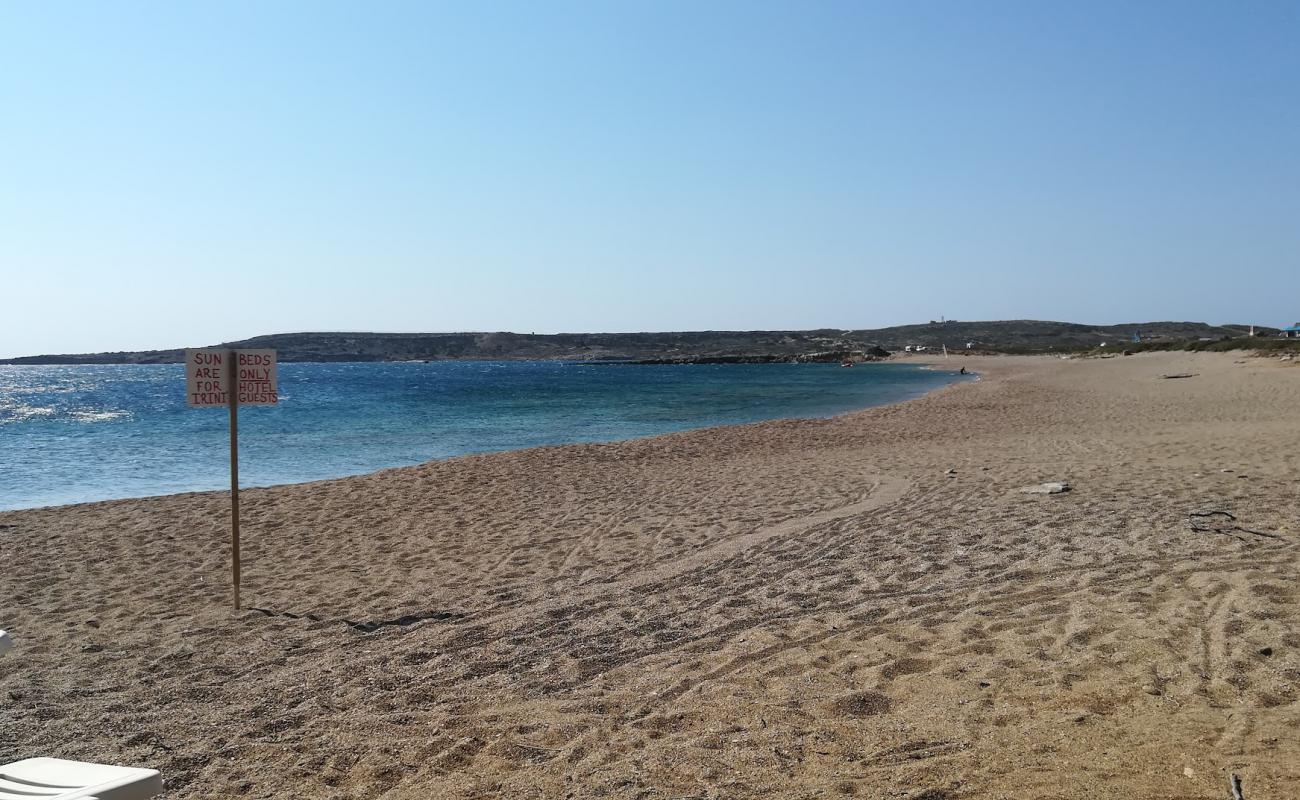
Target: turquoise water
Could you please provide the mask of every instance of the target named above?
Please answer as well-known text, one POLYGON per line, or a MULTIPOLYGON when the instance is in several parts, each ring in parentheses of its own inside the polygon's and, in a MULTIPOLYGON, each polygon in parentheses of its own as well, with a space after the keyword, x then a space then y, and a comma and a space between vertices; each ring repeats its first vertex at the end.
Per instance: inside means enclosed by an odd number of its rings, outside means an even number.
MULTIPOLYGON (((911 398, 961 378, 911 365, 871 364, 845 369, 833 364, 644 366, 533 362, 437 362, 419 363, 281 364, 279 378, 281 405, 240 411, 240 459, 242 486, 257 486, 331 478, 459 455, 555 444, 618 440, 701 427, 787 417, 820 417, 911 398)), ((191 409, 184 404, 184 369, 179 365, 0 367, 0 510, 220 488, 229 486, 227 412, 223 409, 191 409)))

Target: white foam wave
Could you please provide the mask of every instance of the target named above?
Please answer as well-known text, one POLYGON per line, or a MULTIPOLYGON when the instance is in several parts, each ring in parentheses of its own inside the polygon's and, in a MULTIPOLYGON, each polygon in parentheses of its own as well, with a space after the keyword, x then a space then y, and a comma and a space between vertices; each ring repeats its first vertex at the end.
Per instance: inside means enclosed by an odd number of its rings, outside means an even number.
POLYGON ((34 406, 21 403, 6 403, 0 402, 0 424, 20 422, 32 419, 53 416, 56 412, 55 407, 34 406))
POLYGON ((102 411, 76 411, 70 412, 69 416, 75 421, 88 423, 110 421, 130 417, 131 413, 124 410, 106 410, 102 411))

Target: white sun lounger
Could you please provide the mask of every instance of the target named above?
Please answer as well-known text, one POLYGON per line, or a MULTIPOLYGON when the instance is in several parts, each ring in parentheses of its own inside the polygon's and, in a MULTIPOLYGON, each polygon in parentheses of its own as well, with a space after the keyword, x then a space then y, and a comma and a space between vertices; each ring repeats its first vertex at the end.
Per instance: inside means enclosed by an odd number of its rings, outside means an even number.
POLYGON ((154 770, 113 766, 53 758, 31 758, 0 766, 0 800, 145 800, 162 792, 162 780, 159 772, 154 770))
MULTIPOLYGON (((160 773, 156 770, 115 766, 53 758, 31 758, 0 766, 0 800, 146 800, 160 793, 163 787, 160 773)), ((0 656, 12 647, 12 640, 5 631, 0 630, 0 656)))

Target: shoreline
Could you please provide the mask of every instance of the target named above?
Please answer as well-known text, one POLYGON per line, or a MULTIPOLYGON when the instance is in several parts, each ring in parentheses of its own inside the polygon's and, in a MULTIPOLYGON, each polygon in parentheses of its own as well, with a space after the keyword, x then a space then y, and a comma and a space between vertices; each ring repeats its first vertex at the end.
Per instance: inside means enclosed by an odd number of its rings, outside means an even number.
POLYGON ((1300 745, 1291 734, 1300 709, 1300 560, 1294 487, 1300 373, 1282 363, 1175 352, 1105 360, 996 357, 962 359, 983 378, 840 416, 699 429, 616 443, 558 446, 460 458, 311 484, 244 490, 245 601, 261 611, 230 612, 225 507, 219 491, 0 513, 0 553, 8 566, 0 598, 17 645, 0 663, 0 737, 14 758, 43 755, 160 768, 171 799, 219 796, 445 798, 603 796, 616 798, 873 796, 882 786, 930 797, 1218 796, 1229 772, 1241 775, 1247 796, 1295 796, 1300 745), (1063 495, 1023 494, 1020 489, 1058 479, 1072 484, 1063 495), (1229 512, 1211 526, 1193 514, 1229 512))
MULTIPOLYGON (((411 464, 388 467, 324 478, 266 484, 241 485, 240 491, 305 485, 363 477, 392 470, 411 469, 427 464, 467 458, 512 453, 542 448, 571 447, 629 442, 694 431, 705 431, 719 428, 740 427, 768 422, 791 421, 810 419, 830 419, 871 409, 911 402, 961 382, 955 381, 926 390, 918 395, 884 403, 877 403, 824 415, 805 417, 779 417, 742 423, 728 423, 687 428, 681 430, 593 442, 569 442, 492 450, 431 459, 411 464)), ((98 504, 192 495, 229 495, 228 489, 198 489, 167 493, 138 495, 46 505, 0 508, 0 517, 9 512, 42 509, 68 508, 98 504)), ((956 371, 952 370, 935 369, 922 360, 904 361, 900 359, 898 363, 909 364, 927 371, 956 371)), ((114 366, 158 366, 151 364, 127 364, 114 366)), ((635 365, 640 366, 671 366, 667 365, 635 365)), ((77 366, 104 366, 100 365, 72 365, 77 366)))

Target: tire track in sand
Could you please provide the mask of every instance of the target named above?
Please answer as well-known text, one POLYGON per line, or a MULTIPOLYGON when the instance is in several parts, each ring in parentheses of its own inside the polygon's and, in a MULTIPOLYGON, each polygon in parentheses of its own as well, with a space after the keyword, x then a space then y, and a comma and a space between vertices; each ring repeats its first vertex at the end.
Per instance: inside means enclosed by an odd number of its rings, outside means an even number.
POLYGON ((719 561, 724 561, 777 537, 791 535, 829 522, 863 513, 894 503, 906 495, 912 484, 907 480, 890 476, 878 476, 861 500, 804 516, 793 517, 776 524, 737 535, 695 552, 657 564, 631 576, 593 586, 591 590, 568 592, 562 597, 531 604, 523 608, 510 608, 478 618, 468 615, 461 622, 479 625, 506 623, 527 616, 550 613, 578 606, 596 597, 664 582, 719 561))

